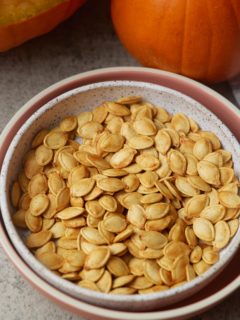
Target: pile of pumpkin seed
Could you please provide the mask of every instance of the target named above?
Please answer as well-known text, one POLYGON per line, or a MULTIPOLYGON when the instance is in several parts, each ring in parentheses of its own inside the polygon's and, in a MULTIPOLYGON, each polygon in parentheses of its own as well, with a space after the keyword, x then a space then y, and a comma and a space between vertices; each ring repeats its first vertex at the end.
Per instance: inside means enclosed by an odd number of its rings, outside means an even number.
POLYGON ((26 239, 26 245, 44 265, 63 278, 73 282, 82 287, 111 294, 144 294, 169 289, 183 284, 202 274, 219 260, 219 251, 227 245, 238 229, 240 210, 239 182, 234 172, 231 153, 223 149, 217 135, 208 131, 202 131, 194 120, 181 113, 171 115, 161 107, 157 107, 139 97, 123 97, 115 102, 106 102, 96 108, 91 112, 83 112, 76 116, 70 116, 61 121, 58 127, 51 130, 41 130, 32 141, 32 148, 25 157, 22 170, 13 185, 11 192, 12 204, 17 209, 13 216, 15 226, 29 229, 30 233, 26 239), (81 143, 76 142, 81 137, 81 143))

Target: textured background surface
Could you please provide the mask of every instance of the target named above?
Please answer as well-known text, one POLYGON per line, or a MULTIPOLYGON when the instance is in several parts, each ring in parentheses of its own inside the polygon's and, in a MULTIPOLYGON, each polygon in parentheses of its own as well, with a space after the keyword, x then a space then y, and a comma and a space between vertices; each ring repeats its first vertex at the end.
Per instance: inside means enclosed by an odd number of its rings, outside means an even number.
MULTIPOLYGON (((0 55, 0 129, 1 131, 13 114, 29 99, 43 89, 57 81, 74 74, 93 69, 114 66, 138 66, 137 62, 128 55, 115 36, 110 19, 107 0, 101 0, 101 6, 98 0, 90 0, 83 8, 68 21, 64 23, 47 35, 31 41, 20 47, 0 55)), ((46 320, 76 320, 80 318, 63 310, 47 300, 30 286, 14 268, 0 247, 0 320, 46 320)), ((240 319, 240 291, 238 290, 226 300, 206 313, 193 318, 193 320, 235 320, 240 319)), ((233 101, 233 97, 227 84, 215 86, 215 88, 233 101)), ((240 84, 235 81, 235 88, 239 88, 240 84)))

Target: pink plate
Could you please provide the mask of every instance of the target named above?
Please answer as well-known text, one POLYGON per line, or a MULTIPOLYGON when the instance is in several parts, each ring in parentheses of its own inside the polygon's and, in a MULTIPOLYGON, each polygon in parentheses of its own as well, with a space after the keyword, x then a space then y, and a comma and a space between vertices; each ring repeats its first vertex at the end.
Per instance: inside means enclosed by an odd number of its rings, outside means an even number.
MULTIPOLYGON (((86 84, 110 80, 133 80, 142 81, 159 84, 176 90, 182 92, 200 102, 219 117, 230 129, 234 133, 238 140, 240 140, 240 133, 238 128, 240 121, 240 111, 227 100, 210 89, 196 82, 181 76, 166 72, 151 69, 141 68, 110 68, 85 73, 71 77, 52 86, 42 92, 32 99, 23 107, 19 111, 12 119, 6 127, 1 135, 0 148, 0 166, 5 155, 7 148, 15 134, 21 126, 32 113, 48 101, 64 92, 86 84)), ((29 268, 17 254, 7 236, 3 224, 1 227, 0 240, 3 247, 13 262, 20 271, 33 285, 44 293, 51 299, 57 302, 68 309, 91 319, 177 319, 186 318, 203 311, 220 301, 237 288, 240 284, 240 261, 236 258, 240 253, 240 249, 226 269, 231 270, 228 274, 226 270, 210 284, 189 299, 161 310, 160 311, 136 313, 114 311, 93 306, 82 302, 69 296, 54 288, 44 281, 29 268)))

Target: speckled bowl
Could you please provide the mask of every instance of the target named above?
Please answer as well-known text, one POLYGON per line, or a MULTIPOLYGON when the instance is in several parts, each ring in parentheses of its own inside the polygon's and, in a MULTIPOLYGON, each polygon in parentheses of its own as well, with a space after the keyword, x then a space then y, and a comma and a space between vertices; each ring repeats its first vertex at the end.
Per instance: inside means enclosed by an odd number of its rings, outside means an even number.
POLYGON ((16 176, 20 169, 22 158, 30 146, 30 142, 34 136, 41 128, 54 126, 62 119, 70 114, 77 114, 82 111, 87 110, 105 100, 115 99, 121 96, 128 95, 141 95, 147 100, 157 105, 161 105, 172 113, 183 112, 198 122, 203 130, 210 130, 216 133, 221 140, 224 147, 232 153, 236 173, 239 177, 240 169, 238 159, 240 158, 239 145, 235 138, 226 126, 212 113, 196 101, 189 97, 166 87, 148 83, 132 81, 111 81, 87 85, 67 92, 50 101, 39 109, 25 122, 12 141, 9 147, 3 163, 1 175, 1 206, 3 219, 9 236, 17 251, 30 267, 44 279, 52 285, 70 295, 90 303, 109 308, 134 311, 139 310, 151 310, 174 303, 194 294, 216 277, 219 273, 228 263, 238 248, 240 240, 240 229, 229 244, 221 253, 220 260, 204 274, 192 281, 177 288, 162 292, 145 295, 123 296, 113 296, 106 294, 94 292, 77 286, 57 276, 48 270, 38 262, 26 247, 23 242, 25 234, 18 232, 12 224, 11 215, 14 211, 9 200, 9 189, 16 176))

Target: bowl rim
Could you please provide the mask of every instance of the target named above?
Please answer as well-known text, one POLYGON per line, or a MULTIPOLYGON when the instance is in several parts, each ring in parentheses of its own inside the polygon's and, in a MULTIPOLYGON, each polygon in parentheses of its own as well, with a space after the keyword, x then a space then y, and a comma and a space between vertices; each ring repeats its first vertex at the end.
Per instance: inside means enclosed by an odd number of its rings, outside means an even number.
MULTIPOLYGON (((91 82, 96 82, 107 77, 112 80, 121 79, 135 80, 139 78, 146 80, 151 83, 166 82, 167 80, 170 88, 176 86, 175 79, 182 83, 180 92, 188 91, 190 87, 195 88, 196 93, 200 95, 204 93, 215 102, 222 105, 226 110, 239 119, 240 119, 240 110, 224 97, 218 93, 202 84, 188 78, 179 75, 164 71, 149 68, 137 67, 114 67, 110 68, 99 69, 82 73, 69 77, 54 84, 42 91, 27 102, 12 118, 2 132, 0 139, 0 166, 8 145, 16 131, 16 127, 19 127, 24 120, 33 110, 38 108, 43 103, 48 101, 58 93, 58 94, 76 86, 91 82)), ((4 229, 4 225, 2 222, 0 236, 0 240, 3 248, 12 261, 16 268, 34 285, 48 296, 48 291, 38 285, 37 281, 32 281, 30 275, 35 276, 37 280, 44 282, 41 278, 34 274, 28 265, 24 263, 16 253, 4 229)), ((240 275, 234 279, 224 288, 211 295, 204 299, 192 304, 193 307, 191 312, 204 310, 217 303, 239 287, 240 283, 240 275)), ((175 309, 175 320, 177 315, 182 316, 187 315, 186 306, 175 309)), ((57 295, 51 297, 61 304, 65 304, 67 296, 63 299, 58 299, 57 295)), ((158 319, 161 318, 162 311, 156 311, 158 319)), ((72 304, 68 304, 68 308, 74 308, 72 304)), ((76 307, 74 311, 82 311, 76 307)), ((93 307, 102 310, 100 307, 93 307)), ((127 313, 127 315, 131 316, 131 313, 127 313)), ((142 312, 139 316, 146 313, 142 312)), ((121 314, 120 310, 117 314, 121 314)), ((88 305, 88 308, 93 306, 88 305)), ((86 305, 86 303, 81 303, 86 305)))
MULTIPOLYGON (((127 295, 110 295, 106 293, 98 292, 93 292, 87 289, 79 287, 65 280, 54 274, 45 267, 31 254, 29 249, 24 244, 12 222, 8 217, 10 216, 7 206, 7 197, 5 189, 8 167, 16 146, 21 138, 21 134, 27 131, 30 125, 39 117, 55 105, 70 97, 80 93, 90 91, 96 88, 100 88, 122 86, 143 87, 149 89, 161 90, 165 89, 167 92, 176 93, 176 91, 159 85, 136 81, 120 81, 107 81, 90 84, 73 89, 57 96, 44 105, 29 117, 19 130, 11 142, 5 157, 2 167, 0 183, 2 216, 9 236, 16 249, 26 262, 31 265, 35 272, 40 273, 45 280, 51 283, 55 286, 61 285, 64 290, 81 294, 90 297, 103 300, 106 302, 124 302, 127 300, 131 300, 131 302, 144 302, 175 297, 178 295, 186 293, 192 289, 203 285, 205 281, 213 279, 215 274, 221 270, 231 259, 238 249, 240 242, 235 239, 235 243, 231 241, 227 248, 231 249, 211 268, 206 272, 193 280, 182 285, 168 290, 154 293, 139 295, 133 295, 130 297, 127 295)), ((221 123, 221 120, 209 110, 201 104, 205 111, 213 115, 212 116, 214 121, 221 123)), ((186 100, 195 102, 197 101, 181 93, 177 92, 182 97, 186 100)), ((225 134, 230 135, 233 137, 231 131, 224 125, 225 134)), ((233 143, 237 151, 238 143, 234 137, 233 143)))

